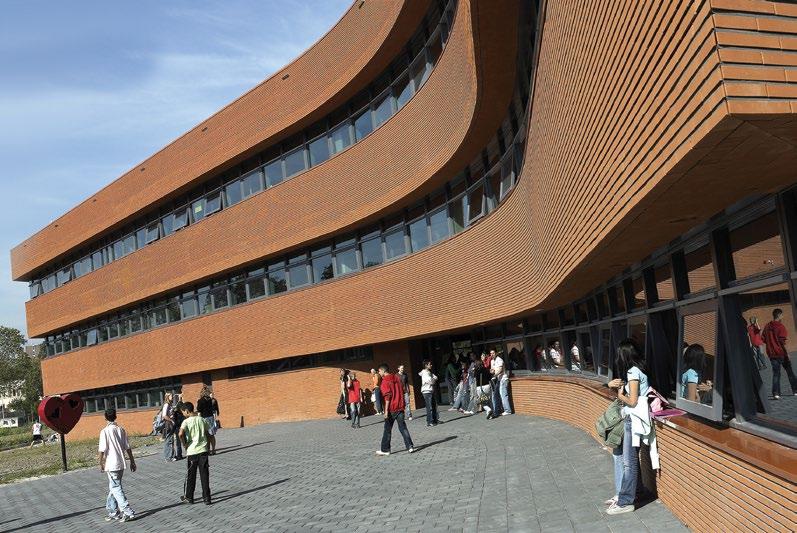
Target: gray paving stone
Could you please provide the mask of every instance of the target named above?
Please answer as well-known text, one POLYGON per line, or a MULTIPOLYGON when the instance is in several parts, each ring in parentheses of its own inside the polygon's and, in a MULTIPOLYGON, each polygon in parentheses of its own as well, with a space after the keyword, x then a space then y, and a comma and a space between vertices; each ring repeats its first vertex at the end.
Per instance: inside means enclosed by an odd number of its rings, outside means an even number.
MULTIPOLYGON (((671 533, 687 530, 658 500, 632 514, 613 517, 604 514, 602 501, 613 494, 612 458, 584 433, 561 422, 534 417, 514 416, 492 421, 445 412, 440 414, 445 423, 435 428, 426 428, 421 417, 408 424, 418 452, 407 455, 397 431, 393 437, 394 453, 389 457, 375 457, 383 425, 375 416, 365 420, 364 427, 355 431, 339 420, 271 424, 233 430, 225 429, 218 434, 219 454, 210 458, 213 506, 179 504, 186 463, 165 463, 156 456, 140 458, 137 473, 125 473, 124 488, 139 518, 123 527, 126 532, 147 532, 201 530, 247 532, 424 531, 512 532, 567 531, 653 531, 671 533)), ((0 487, 0 530, 57 532, 112 531, 123 525, 104 523, 107 480, 96 468, 0 487)))

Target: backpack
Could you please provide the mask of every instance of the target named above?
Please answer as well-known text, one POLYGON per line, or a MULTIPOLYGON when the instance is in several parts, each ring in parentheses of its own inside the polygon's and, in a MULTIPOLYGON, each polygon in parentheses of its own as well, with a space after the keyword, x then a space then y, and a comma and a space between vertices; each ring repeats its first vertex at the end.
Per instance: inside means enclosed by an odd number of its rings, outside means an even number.
POLYGON ((157 413, 153 420, 153 433, 157 434, 161 432, 165 428, 165 424, 162 415, 162 407, 157 413))

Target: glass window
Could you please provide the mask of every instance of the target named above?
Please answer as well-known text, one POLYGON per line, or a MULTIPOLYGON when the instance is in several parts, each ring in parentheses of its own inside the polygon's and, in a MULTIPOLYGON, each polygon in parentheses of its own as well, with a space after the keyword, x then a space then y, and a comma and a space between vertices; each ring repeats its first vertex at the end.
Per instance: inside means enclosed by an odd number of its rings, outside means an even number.
POLYGON ((266 295, 266 288, 263 270, 262 269, 255 273, 250 273, 250 276, 247 282, 248 299, 254 299, 262 297, 266 295))
MULTIPOLYGON (((160 234, 159 229, 159 224, 157 222, 150 225, 146 228, 146 244, 149 244, 159 239, 160 234)), ((96 269, 98 265, 97 258, 98 252, 92 255, 95 267, 96 269)), ((103 264, 101 263, 101 254, 99 259, 100 259, 99 265, 103 264)))
POLYGON ((314 283, 334 278, 334 272, 331 254, 325 254, 319 257, 315 257, 312 259, 313 279, 314 283))
POLYGON ((197 291, 198 310, 200 314, 207 314, 213 310, 212 299, 210 295, 210 291, 209 287, 203 287, 197 291))
POLYGON ((141 316, 137 311, 130 316, 129 321, 129 328, 131 333, 137 332, 142 329, 141 316))
POLYGON ((161 224, 162 232, 163 236, 171 235, 174 231, 174 218, 173 214, 165 215, 161 220, 161 224))
POLYGON ((336 251, 335 256, 337 276, 344 275, 358 270, 356 251, 353 247, 349 249, 340 251, 336 251))
POLYGON ((41 282, 36 281, 38 282, 32 282, 29 286, 30 294, 30 298, 36 298, 42 293, 41 282))
POLYGON ((225 283, 214 283, 210 290, 210 294, 212 301, 213 310, 227 307, 229 303, 227 288, 225 283))
POLYGON ((242 188, 240 179, 227 184, 224 188, 225 194, 225 205, 230 206, 234 205, 241 201, 243 198, 242 188))
POLYGON ((230 298, 230 305, 238 305, 246 302, 246 286, 243 274, 231 277, 229 288, 230 298))
POLYGON ((124 255, 126 255, 136 251, 136 237, 135 233, 131 233, 122 239, 123 247, 123 251, 124 255))
POLYGON ((634 308, 644 308, 646 304, 646 299, 644 287, 643 278, 641 277, 637 277, 632 279, 631 285, 633 290, 633 296, 634 308))
POLYGON ((175 211, 174 216, 174 230, 176 231, 188 225, 189 220, 188 217, 188 207, 186 206, 175 211))
POLYGON ((689 293, 696 293, 714 288, 715 284, 714 272, 710 249, 708 245, 705 245, 692 252, 685 254, 685 260, 688 273, 689 289, 689 293))
POLYGON ((332 153, 337 153, 350 146, 351 142, 350 126, 348 121, 345 121, 333 129, 330 133, 332 148, 332 153))
POLYGON ((736 279, 741 279, 784 268, 785 264, 782 245, 776 213, 772 212, 764 216, 731 231, 729 236, 736 279))
POLYGON ((404 74, 393 84, 393 93, 396 98, 396 106, 400 110, 413 95, 412 88, 408 75, 404 74))
POLYGON ((435 65, 442 52, 442 45, 439 32, 431 37, 427 45, 427 50, 428 52, 427 57, 428 71, 430 72, 432 67, 435 65))
POLYGON ((287 291, 287 284, 285 270, 281 268, 279 269, 271 270, 268 274, 268 291, 271 295, 287 291))
POLYGON ((304 148, 303 146, 285 155, 284 159, 285 165, 285 176, 289 177, 306 169, 306 165, 304 152, 304 148))
POLYGON ((411 66, 411 72, 415 93, 419 90, 428 77, 428 76, 431 71, 431 67, 427 64, 425 54, 421 53, 413 62, 411 66))
POLYGON ((378 128, 391 117, 393 113, 392 104, 392 97, 389 92, 384 96, 373 104, 375 126, 378 128))
POLYGON ((458 233, 464 230, 465 226, 465 208, 467 205, 467 196, 462 196, 451 201, 450 206, 450 213, 454 234, 458 233))
MULTIPOLYGON (((124 248, 124 244, 121 239, 115 242, 114 242, 112 246, 113 250, 113 255, 115 259, 119 259, 125 255, 124 248)), ((59 286, 61 283, 59 275, 59 286)))
POLYGON ((243 198, 247 198, 263 190, 263 183, 261 171, 258 169, 247 174, 241 179, 243 195, 243 198))
POLYGON ((181 321, 181 311, 179 301, 175 298, 170 298, 166 305, 167 318, 169 323, 181 321))
POLYGON ((514 174, 512 168, 512 158, 511 155, 505 158, 501 166, 500 198, 502 199, 512 190, 514 174))
POLYGON ((87 331, 87 345, 91 346, 97 344, 98 340, 98 331, 96 328, 92 328, 87 331))
POLYGON ((434 243, 448 237, 448 222, 447 211, 445 207, 444 207, 434 212, 430 213, 429 217, 430 221, 431 237, 431 242, 434 243))
POLYGON ((205 217, 220 210, 222 206, 221 197, 221 190, 217 190, 206 195, 205 212, 205 217))
POLYGON ((52 274, 42 279, 42 286, 44 293, 49 292, 53 290, 57 287, 56 282, 56 274, 52 274))
POLYGON ((390 259, 406 254, 404 229, 402 228, 397 231, 392 232, 385 235, 386 259, 390 259))
POLYGON ((75 263, 75 277, 79 277, 88 273, 92 271, 92 261, 90 256, 87 256, 75 263))
POLYGON ((715 309, 692 313, 686 309, 682 318, 682 344, 683 348, 679 368, 677 399, 680 407, 682 401, 711 406, 714 401, 714 394, 715 368, 717 353, 717 314, 715 309))
POLYGON ((361 248, 363 268, 367 268, 381 264, 383 261, 383 257, 381 240, 378 238, 361 242, 361 248))
POLYGON ((282 163, 281 159, 277 159, 269 163, 265 167, 265 173, 267 186, 271 187, 279 183, 284 180, 283 172, 282 163))
POLYGON ((471 222, 483 215, 483 186, 479 185, 471 190, 469 193, 468 206, 468 221, 471 222))
POLYGON ((127 315, 124 315, 118 322, 119 332, 119 336, 124 336, 128 335, 129 331, 129 320, 127 315))
POLYGON ((373 131, 373 127, 370 109, 368 107, 354 118, 355 141, 359 141, 368 135, 373 131))
POLYGON ((162 325, 167 323, 167 317, 165 305, 161 305, 158 307, 150 310, 150 322, 153 327, 162 325))
POLYGON ((661 301, 671 300, 675 299, 675 294, 671 274, 670 264, 665 264, 654 268, 654 276, 656 284, 658 300, 661 301))
POLYGON ((57 281, 58 287, 66 283, 72 279, 72 267, 67 267, 62 269, 57 272, 57 281))
POLYGON ((646 350, 647 319, 646 314, 641 316, 638 316, 629 318, 627 322, 628 324, 628 336, 636 342, 643 355, 646 350))
POLYGON ((108 340, 113 339, 118 337, 119 333, 118 322, 114 321, 113 321, 109 323, 108 328, 108 340))
POLYGON ((415 252, 421 250, 429 245, 429 236, 425 217, 417 220, 409 224, 411 247, 412 251, 415 252))
POLYGON ((307 265, 305 262, 288 268, 288 277, 291 290, 292 289, 306 285, 310 282, 307 265))
POLYGON ((206 199, 202 198, 192 203, 191 208, 192 215, 195 222, 197 222, 205 217, 205 209, 206 199))
POLYGON ((313 166, 322 163, 328 159, 330 155, 328 142, 326 134, 308 143, 309 145, 310 165, 313 166))
POLYGON ((182 319, 185 319, 196 316, 198 313, 198 304, 197 300, 195 296, 191 296, 182 299, 180 303, 181 313, 182 319))
POLYGON ((356 237, 353 235, 344 235, 335 239, 335 249, 340 249, 355 245, 356 241, 356 237))
POLYGON ((615 314, 624 314, 626 311, 625 298, 622 284, 617 285, 617 286, 609 288, 608 292, 615 306, 614 310, 615 314))

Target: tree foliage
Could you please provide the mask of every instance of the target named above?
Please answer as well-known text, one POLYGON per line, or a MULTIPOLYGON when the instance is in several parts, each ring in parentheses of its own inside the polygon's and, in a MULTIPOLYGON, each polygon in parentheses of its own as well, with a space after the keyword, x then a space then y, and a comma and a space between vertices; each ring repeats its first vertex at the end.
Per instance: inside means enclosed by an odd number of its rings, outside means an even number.
POLYGON ((0 392, 6 394, 15 389, 21 389, 22 396, 12 401, 9 407, 13 410, 23 411, 30 419, 34 419, 42 393, 41 358, 40 353, 30 357, 24 350, 25 338, 18 329, 0 326, 0 392))

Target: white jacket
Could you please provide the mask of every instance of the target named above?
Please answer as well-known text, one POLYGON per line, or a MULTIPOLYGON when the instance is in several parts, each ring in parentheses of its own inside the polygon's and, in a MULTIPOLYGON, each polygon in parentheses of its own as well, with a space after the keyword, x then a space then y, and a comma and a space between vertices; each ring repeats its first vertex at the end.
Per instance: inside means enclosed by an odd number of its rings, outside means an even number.
POLYGON ((647 397, 639 396, 636 407, 625 406, 625 412, 631 419, 632 446, 636 447, 640 447, 640 441, 649 446, 650 450, 651 465, 654 470, 658 470, 660 465, 655 432, 655 426, 651 420, 647 397))
POLYGON ((429 393, 433 392, 433 387, 438 378, 428 370, 424 368, 419 374, 422 380, 421 391, 423 393, 429 393))

